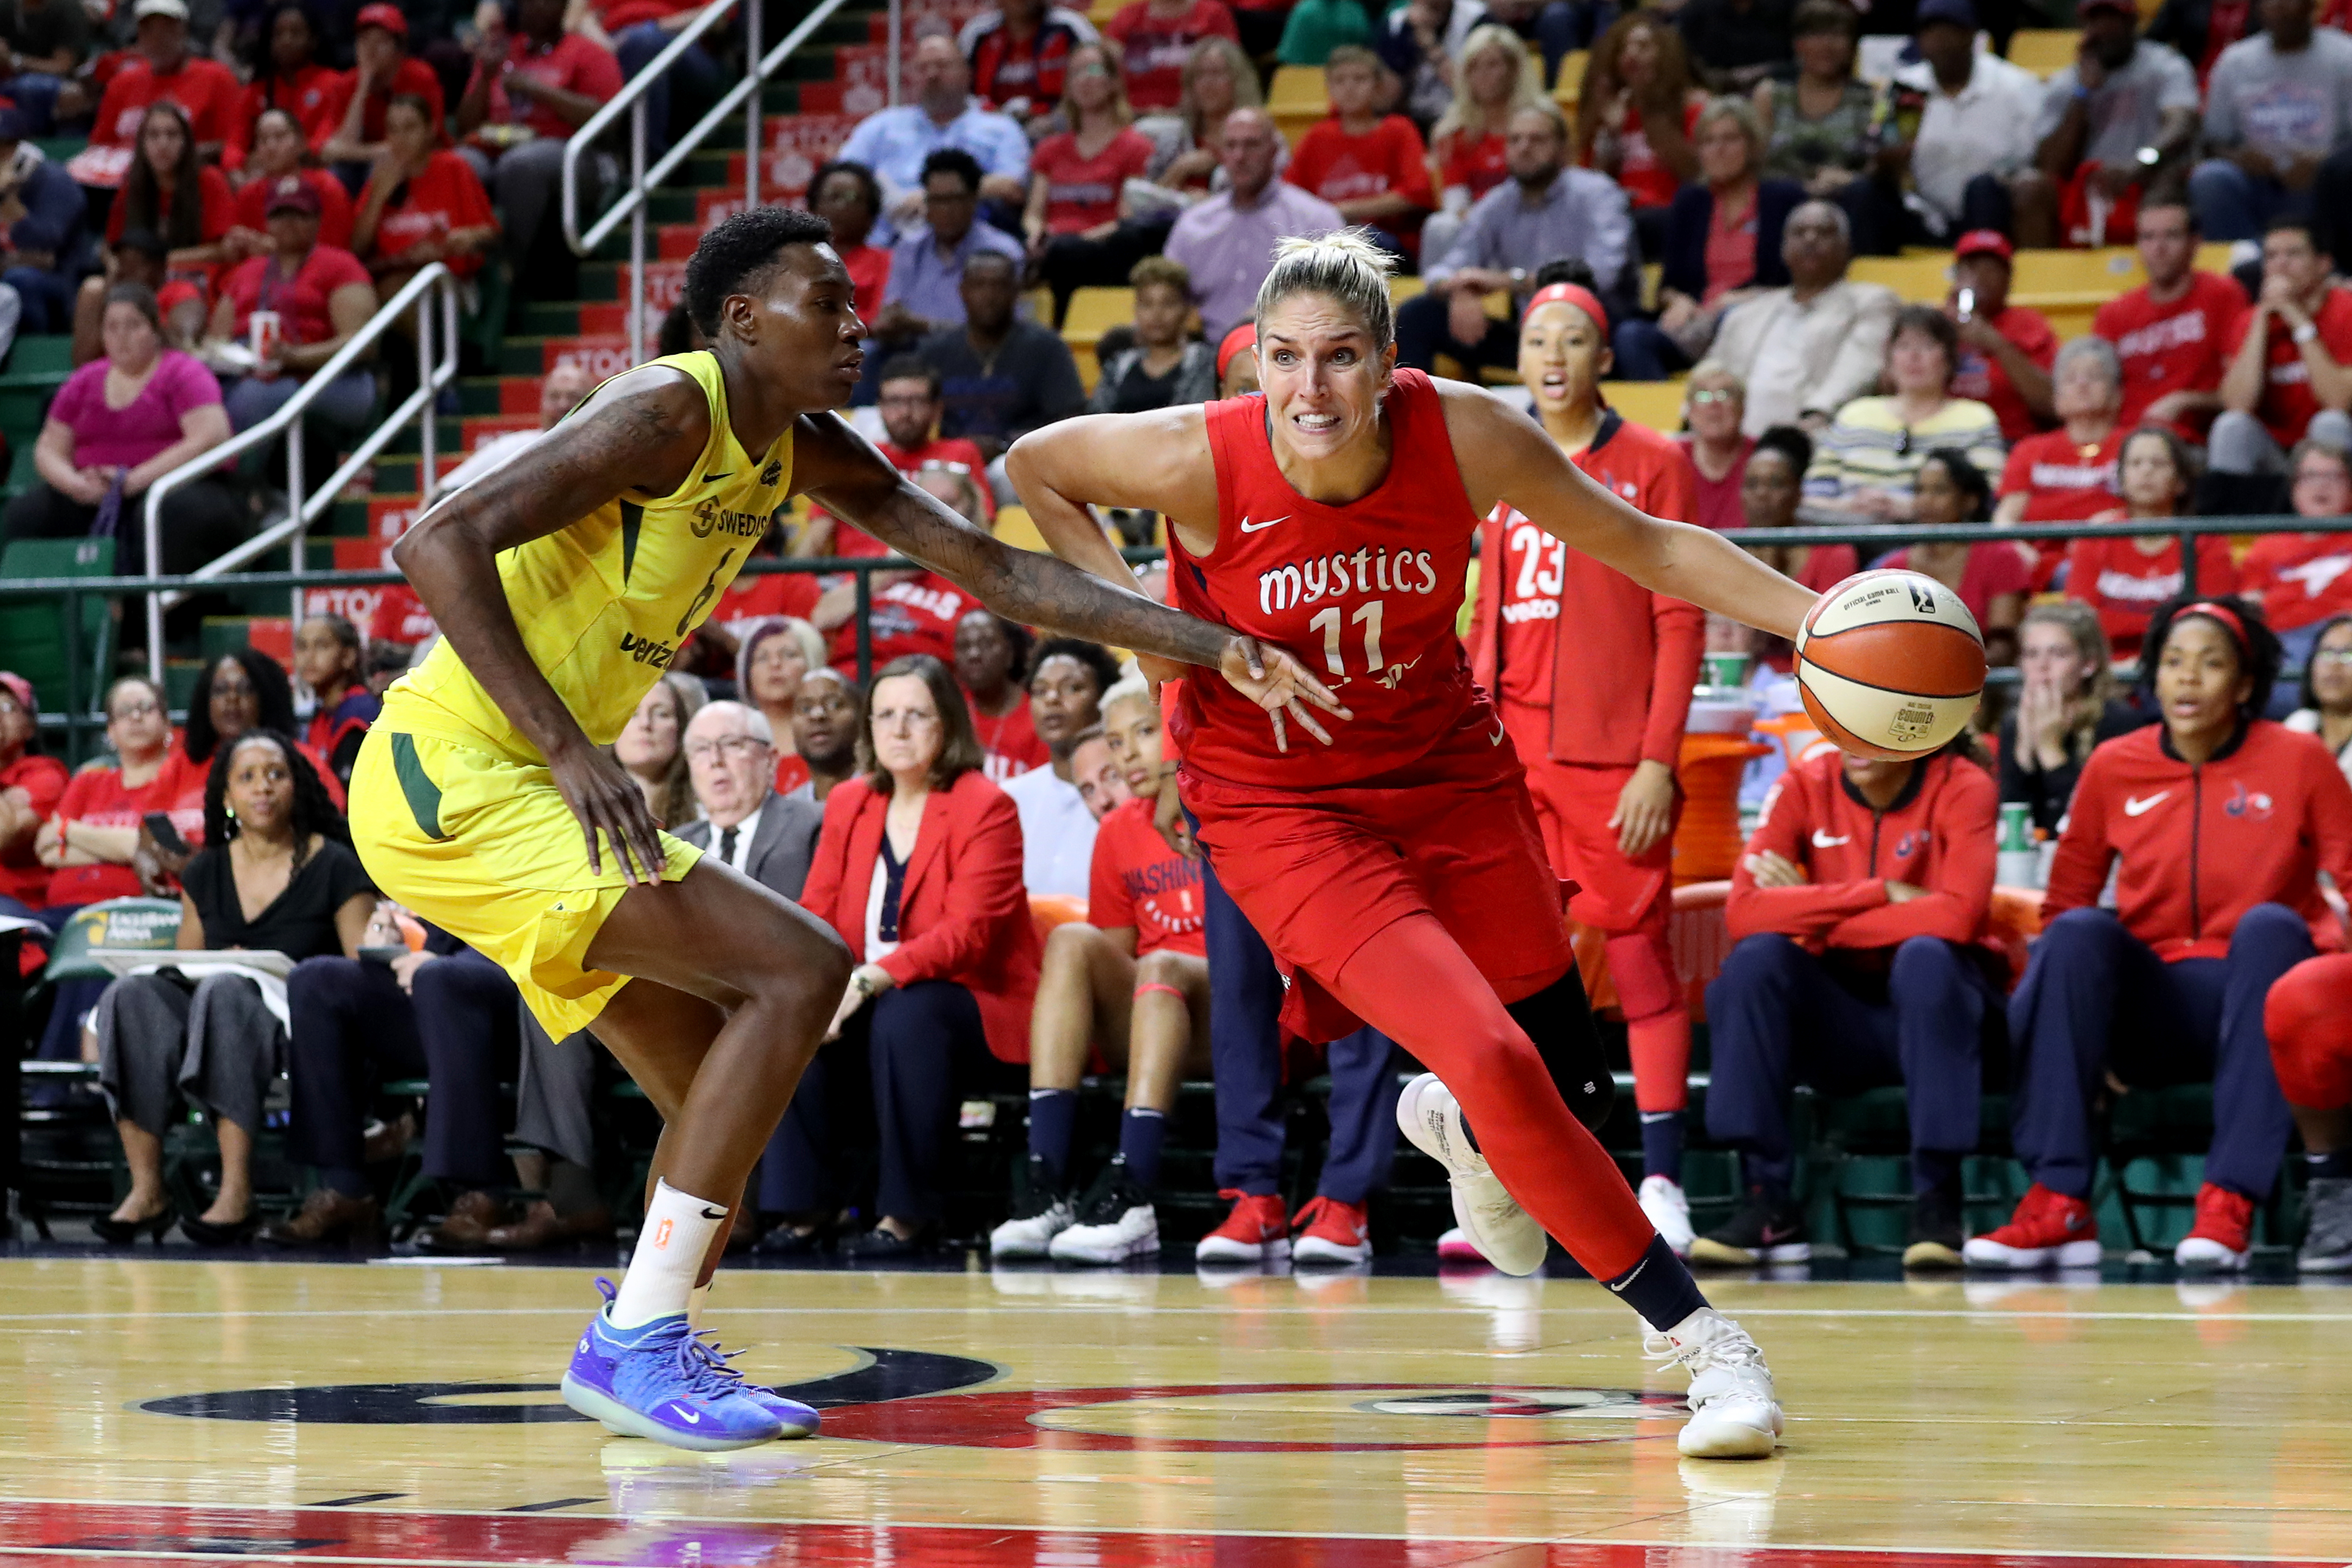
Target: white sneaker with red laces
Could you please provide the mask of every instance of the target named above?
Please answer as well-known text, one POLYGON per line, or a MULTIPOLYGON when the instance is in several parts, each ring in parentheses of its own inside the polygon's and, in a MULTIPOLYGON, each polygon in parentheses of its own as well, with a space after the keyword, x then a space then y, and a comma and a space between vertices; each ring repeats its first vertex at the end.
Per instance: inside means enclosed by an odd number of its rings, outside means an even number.
POLYGON ((2095 1216, 2086 1201, 2061 1194, 2037 1183, 2031 1186, 2009 1223, 1985 1235, 1969 1238, 1962 1248, 1964 1264, 1976 1268, 2029 1269, 2052 1265, 2065 1268, 2096 1266, 2102 1258, 2095 1216))
POLYGON ((1291 1222, 1296 1235, 1292 1246, 1293 1262, 1301 1265, 1352 1265, 1369 1260, 1373 1253, 1369 1236, 1368 1213, 1364 1205, 1345 1204, 1319 1195, 1300 1210, 1291 1222))
POLYGON ((2196 1197, 2195 1218, 2191 1230, 2176 1247, 2176 1265, 2183 1269, 2200 1272, 2243 1272, 2251 1259, 2251 1232, 2254 1201, 2208 1182, 2200 1186, 2196 1197))

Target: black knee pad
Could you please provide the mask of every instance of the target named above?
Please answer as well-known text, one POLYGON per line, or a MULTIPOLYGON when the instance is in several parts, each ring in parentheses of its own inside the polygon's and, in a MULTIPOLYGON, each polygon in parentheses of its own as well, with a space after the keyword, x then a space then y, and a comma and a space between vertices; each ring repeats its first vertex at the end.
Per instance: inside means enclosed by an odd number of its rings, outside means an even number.
POLYGON ((1572 967, 1549 987, 1507 1006, 1507 1012, 1534 1042, 1568 1108, 1586 1128, 1597 1131, 1609 1117, 1616 1094, 1613 1075, 1606 1059, 1577 970, 1572 967))

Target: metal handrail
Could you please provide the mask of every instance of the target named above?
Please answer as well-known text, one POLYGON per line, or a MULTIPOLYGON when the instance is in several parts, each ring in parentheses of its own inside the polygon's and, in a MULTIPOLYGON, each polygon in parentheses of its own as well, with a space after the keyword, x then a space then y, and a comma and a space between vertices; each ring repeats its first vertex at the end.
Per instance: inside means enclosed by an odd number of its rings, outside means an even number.
MULTIPOLYGON (((321 366, 310 374, 292 397, 270 416, 155 480, 145 494, 143 535, 148 563, 161 560, 163 501, 173 489, 219 470, 224 461, 266 443, 292 427, 296 435, 287 443, 288 509, 286 518, 173 584, 219 582, 242 564, 289 541, 298 567, 308 527, 411 417, 422 411, 420 492, 428 505, 437 486, 434 405, 440 390, 454 382, 457 371, 457 278, 436 261, 422 268, 321 366), (415 310, 419 387, 372 430, 316 493, 306 496, 299 422, 309 407, 412 307, 415 310), (438 290, 446 349, 440 363, 434 363, 434 315, 425 297, 438 290)), ((160 587, 145 592, 150 677, 161 683, 165 667, 163 616, 167 603, 179 595, 160 587)), ((302 616, 302 594, 293 594, 292 616, 298 626, 302 616)))
POLYGON ((669 176, 738 106, 746 106, 746 205, 759 205, 761 156, 760 93, 767 79, 847 0, 822 0, 764 57, 759 40, 761 6, 758 0, 713 0, 710 5, 567 139, 562 158, 561 210, 565 238, 576 255, 588 255, 609 236, 625 216, 630 223, 630 256, 626 316, 631 363, 643 362, 646 252, 645 215, 650 189, 669 176), (678 57, 740 5, 744 10, 746 54, 752 68, 648 170, 646 162, 646 94, 678 57), (626 112, 630 120, 630 174, 626 188, 583 235, 579 220, 579 158, 626 112))

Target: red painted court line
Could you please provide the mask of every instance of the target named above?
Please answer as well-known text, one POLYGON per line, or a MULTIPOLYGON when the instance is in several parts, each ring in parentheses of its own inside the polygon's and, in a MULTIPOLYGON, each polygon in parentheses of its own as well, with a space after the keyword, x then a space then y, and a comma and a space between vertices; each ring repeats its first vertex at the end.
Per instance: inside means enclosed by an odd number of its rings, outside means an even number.
MULTIPOLYGON (((395 1565, 399 1568, 473 1568, 483 1563, 529 1568, 673 1568, 792 1564, 793 1568, 862 1568, 880 1561, 942 1568, 1036 1568, 1036 1564, 1086 1563, 1092 1568, 1647 1568, 1658 1548, 1646 1544, 1150 1532, 1097 1532, 1004 1527, 879 1526, 751 1521, 715 1521, 334 1510, 273 1510, 145 1504, 0 1501, 0 1563, 64 1568, 102 1563, 178 1568, 192 1563, 395 1565)), ((1923 1552, 1804 1547, 1754 1548, 1695 1544, 1674 1547, 1677 1568, 2204 1568, 2214 1560, 1997 1552, 1923 1552)), ((2338 1568, 2334 1563, 2284 1562, 2274 1568, 2338 1568)))

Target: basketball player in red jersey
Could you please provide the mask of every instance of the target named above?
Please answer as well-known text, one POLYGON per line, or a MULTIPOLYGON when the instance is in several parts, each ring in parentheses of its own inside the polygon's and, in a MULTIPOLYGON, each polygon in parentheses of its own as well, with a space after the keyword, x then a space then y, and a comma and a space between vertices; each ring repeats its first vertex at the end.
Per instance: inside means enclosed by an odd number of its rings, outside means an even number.
POLYGON ((1694 1374, 1682 1453, 1745 1458, 1771 1453, 1782 1422, 1761 1353, 1743 1330, 1711 1310, 1561 1092, 1605 1106, 1609 1085, 1566 939, 1561 899, 1505 726, 1473 679, 1454 629, 1475 530, 1498 502, 1654 591, 1716 608, 1792 640, 1814 596, 1705 530, 1654 520, 1591 483, 1534 423, 1481 390, 1397 370, 1385 257, 1356 234, 1285 240, 1256 300, 1262 395, 1137 415, 1078 417, 1025 437, 1008 458, 1009 473, 1054 549, 1117 584, 1133 574, 1084 509, 1088 502, 1154 509, 1168 518, 1175 603, 1319 661, 1347 712, 1271 723, 1208 682, 1187 680, 1175 717, 1181 795, 1217 875, 1292 980, 1283 1010, 1294 1033, 1326 1041, 1369 1023, 1436 1070, 1412 1088, 1414 1140, 1449 1166, 1458 1217, 1497 1266, 1530 1273, 1528 1214, 1647 1321, 1694 1374))
MULTIPOLYGON (((1675 1253, 1687 1257, 1694 1237, 1680 1179, 1690 1044, 1688 1005, 1670 957, 1672 831, 1680 807, 1675 773, 1705 636, 1705 616, 1694 605, 1651 592, 1548 533, 1506 502, 1491 513, 1482 532, 1480 592, 1468 641, 1473 678, 1496 700, 1523 765, 1553 870, 1580 888, 1568 907, 1572 919, 1604 934, 1609 973, 1625 1016, 1643 1142, 1643 1209, 1675 1253)), ((1600 487, 1652 516, 1688 522, 1695 512, 1696 474, 1679 445, 1656 432, 1627 422, 1602 402, 1598 381, 1610 366, 1608 314, 1598 298, 1578 279, 1540 287, 1522 317, 1518 369, 1546 434, 1600 487)), ((1547 267, 1538 282, 1558 271, 1587 274, 1580 261, 1547 267)))

